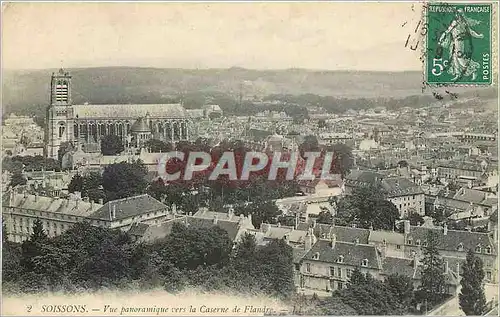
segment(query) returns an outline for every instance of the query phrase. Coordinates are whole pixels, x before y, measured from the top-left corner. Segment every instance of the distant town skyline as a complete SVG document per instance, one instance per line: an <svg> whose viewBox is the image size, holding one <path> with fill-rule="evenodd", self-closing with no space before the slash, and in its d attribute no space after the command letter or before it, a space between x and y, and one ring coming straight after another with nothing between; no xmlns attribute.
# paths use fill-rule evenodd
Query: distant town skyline
<svg viewBox="0 0 500 317"><path fill-rule="evenodd" d="M419 52L403 47L409 33L413 33L420 13L419 4L405 3L319 3L4 3L2 10L2 64L4 69L78 68L119 66L173 68L221 68L240 67L250 69L281 69L298 68L316 70L401 71L422 70L422 65L418 57Z"/></svg>

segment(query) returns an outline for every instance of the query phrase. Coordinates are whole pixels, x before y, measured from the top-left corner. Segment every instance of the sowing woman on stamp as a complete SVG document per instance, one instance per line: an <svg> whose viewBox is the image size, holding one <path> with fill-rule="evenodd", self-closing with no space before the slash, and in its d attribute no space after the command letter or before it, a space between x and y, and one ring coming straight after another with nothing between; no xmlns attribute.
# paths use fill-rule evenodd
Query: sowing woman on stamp
<svg viewBox="0 0 500 317"><path fill-rule="evenodd" d="M477 72L480 67L480 64L471 58L471 52L466 53L466 39L471 37L478 38L483 38L484 35L478 33L471 28L481 23L480 21L465 17L462 9L458 9L454 19L452 21L446 31L443 32L438 42L438 45L449 51L450 61L448 72L450 75L454 76L452 80L457 80L460 76L467 77L472 76L472 80L475 80L477 76Z"/></svg>

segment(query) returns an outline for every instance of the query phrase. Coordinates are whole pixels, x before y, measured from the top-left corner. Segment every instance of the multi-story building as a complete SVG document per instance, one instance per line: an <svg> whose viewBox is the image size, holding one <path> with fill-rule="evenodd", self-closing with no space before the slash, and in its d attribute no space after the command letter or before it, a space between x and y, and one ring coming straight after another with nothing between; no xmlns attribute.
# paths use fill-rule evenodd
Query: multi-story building
<svg viewBox="0 0 500 317"><path fill-rule="evenodd" d="M399 210L401 218L408 216L411 212L415 212L421 215L425 214L425 196L422 188L408 179L403 177L387 177L383 174L371 171L363 170L354 170L346 177L345 184L345 194L347 195L351 194L354 188L365 186L376 186L380 188L385 192L387 200L391 201L396 207Z"/></svg>
<svg viewBox="0 0 500 317"><path fill-rule="evenodd" d="M461 268L465 259L467 251L471 249L483 260L487 283L498 283L497 247L495 243L498 239L496 227L489 233L449 230L445 228L431 228L411 226L407 220L404 227L404 232L378 231L355 228L324 225L317 224L309 228L302 245L294 248L294 263L295 281L299 292L323 295L346 286L354 269L358 268L362 273L370 273L374 278L382 280L390 274L401 274L412 278L414 287L419 287L422 271L423 248L427 245L428 234L433 231L438 241L438 250L444 261L443 271L446 276L447 294L455 294L459 284ZM304 230L309 224L300 223L298 230Z"/></svg>

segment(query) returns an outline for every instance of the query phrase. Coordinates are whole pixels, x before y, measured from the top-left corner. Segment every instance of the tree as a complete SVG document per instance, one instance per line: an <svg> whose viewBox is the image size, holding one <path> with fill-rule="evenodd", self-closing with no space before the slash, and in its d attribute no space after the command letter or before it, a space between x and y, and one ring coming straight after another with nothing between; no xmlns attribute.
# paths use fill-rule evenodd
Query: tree
<svg viewBox="0 0 500 317"><path fill-rule="evenodd" d="M69 193L80 192L82 197L88 197L92 201L98 201L101 199L105 200L106 196L102 189L103 179L100 173L96 172L92 172L84 176L77 174L73 177L68 186Z"/></svg>
<svg viewBox="0 0 500 317"><path fill-rule="evenodd" d="M399 220L399 211L393 203L385 199L384 194L377 186L362 186L354 189L351 195L345 197L339 201L336 219L340 225L349 225L354 223L360 227L367 229L371 227L376 230L393 230L396 220Z"/></svg>
<svg viewBox="0 0 500 317"><path fill-rule="evenodd" d="M397 299L403 306L405 310L409 309L414 298L414 290L412 278L407 276L396 274L388 276L384 282L394 295Z"/></svg>
<svg viewBox="0 0 500 317"><path fill-rule="evenodd" d="M333 222L333 215L327 210L322 210L319 214L317 219L317 223L328 224L332 224Z"/></svg>
<svg viewBox="0 0 500 317"><path fill-rule="evenodd" d="M342 178L345 178L350 172L354 163L353 155L352 152L352 148L342 143L337 144L333 145L332 149L334 153L334 163L333 161L334 168L333 172L341 174Z"/></svg>
<svg viewBox="0 0 500 317"><path fill-rule="evenodd" d="M23 174L20 172L16 172L11 175L11 179L9 185L9 187L15 187L19 185L26 185L27 183L27 181Z"/></svg>
<svg viewBox="0 0 500 317"><path fill-rule="evenodd" d="M145 193L147 186L147 182L145 178L147 174L147 170L142 162L138 161L133 163L124 162L107 165L102 175L102 185L105 191L106 197L108 200L112 200L139 195Z"/></svg>
<svg viewBox="0 0 500 317"><path fill-rule="evenodd" d="M415 211L415 209L410 209L410 210L409 214L407 218L412 226L418 226L423 224L424 222L424 220L422 216Z"/></svg>
<svg viewBox="0 0 500 317"><path fill-rule="evenodd" d="M226 231L215 225L211 228L199 228L187 227L181 223L175 223L172 228L172 232L166 241L163 255L166 261L172 264L179 269L195 270L200 266L209 266L213 265L224 266L229 261L229 257L232 249L232 243Z"/></svg>
<svg viewBox="0 0 500 317"><path fill-rule="evenodd" d="M338 297L342 300L342 302L355 309L358 315L383 315L402 314L404 313L404 309L398 299L387 285L380 281L375 279L369 274L364 275L360 272L355 270L351 276L351 280L346 289L337 290L333 294L333 296Z"/></svg>
<svg viewBox="0 0 500 317"><path fill-rule="evenodd" d="M150 183L148 187L147 191L149 195L160 201L162 201L167 193L167 189L162 178L159 178Z"/></svg>
<svg viewBox="0 0 500 317"><path fill-rule="evenodd" d="M273 240L257 253L256 260L260 264L256 272L263 284L268 286L267 293L274 295L280 298L289 298L295 290L293 275L293 259L292 248L282 240Z"/></svg>
<svg viewBox="0 0 500 317"><path fill-rule="evenodd" d="M84 182L84 178L78 173L76 174L75 174L68 185L68 191L71 193L78 192L82 192Z"/></svg>
<svg viewBox="0 0 500 317"><path fill-rule="evenodd" d="M422 266L422 272L421 283L419 290L422 299L426 300L431 303L435 303L441 300L445 292L445 274L443 264L444 263L438 251L439 241L438 233L430 231L427 236L427 244L424 248L424 256Z"/></svg>
<svg viewBox="0 0 500 317"><path fill-rule="evenodd" d="M171 151L172 151L172 146L169 144L163 141L156 139L150 139L145 142L145 147L148 148L150 152L157 153L161 152L164 153Z"/></svg>
<svg viewBox="0 0 500 317"><path fill-rule="evenodd" d="M124 146L122 141L120 137L115 135L106 135L108 136L104 136L101 140L101 153L104 155L116 155L124 151Z"/></svg>
<svg viewBox="0 0 500 317"><path fill-rule="evenodd" d="M461 291L459 295L459 304L462 311L467 315L481 315L485 312L486 306L486 299L484 291L484 286L483 282L485 275L483 268L483 262L479 257L475 255L473 251L469 250L467 254L465 263L462 268Z"/></svg>

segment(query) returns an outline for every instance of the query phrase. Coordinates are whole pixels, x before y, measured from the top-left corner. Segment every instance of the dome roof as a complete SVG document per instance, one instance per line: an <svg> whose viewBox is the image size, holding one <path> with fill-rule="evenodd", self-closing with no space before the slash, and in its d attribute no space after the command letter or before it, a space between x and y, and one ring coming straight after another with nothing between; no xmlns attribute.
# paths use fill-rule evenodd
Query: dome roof
<svg viewBox="0 0 500 317"><path fill-rule="evenodd" d="M151 129L150 129L146 119L142 117L137 120L134 123L131 127L131 132L134 133L151 133Z"/></svg>

